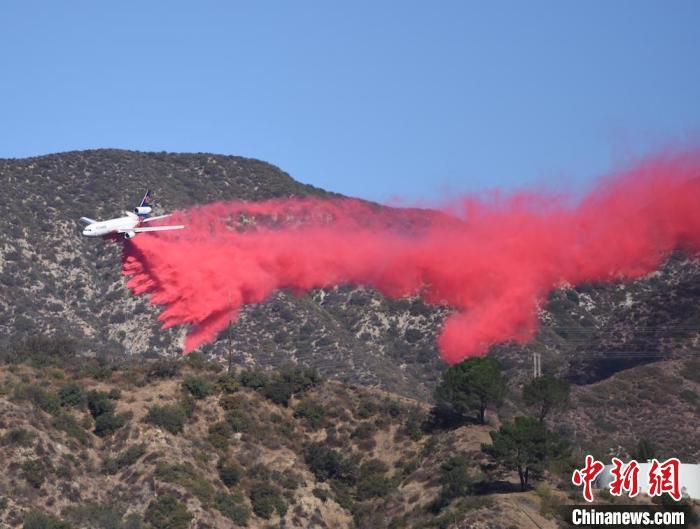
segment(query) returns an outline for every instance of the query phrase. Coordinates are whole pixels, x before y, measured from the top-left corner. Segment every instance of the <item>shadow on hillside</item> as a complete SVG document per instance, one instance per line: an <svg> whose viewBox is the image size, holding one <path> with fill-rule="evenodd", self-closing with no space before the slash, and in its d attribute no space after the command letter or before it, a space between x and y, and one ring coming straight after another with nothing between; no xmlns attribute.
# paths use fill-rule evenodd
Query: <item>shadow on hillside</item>
<svg viewBox="0 0 700 529"><path fill-rule="evenodd" d="M499 494L507 494L521 492L520 484L502 480L495 480L497 481L492 481L480 483L475 487L474 493L478 495Z"/></svg>
<svg viewBox="0 0 700 529"><path fill-rule="evenodd" d="M422 425L423 432L433 434L445 431L450 431L465 426L483 426L475 417L471 417L454 414L447 410L443 410L433 407L428 416Z"/></svg>

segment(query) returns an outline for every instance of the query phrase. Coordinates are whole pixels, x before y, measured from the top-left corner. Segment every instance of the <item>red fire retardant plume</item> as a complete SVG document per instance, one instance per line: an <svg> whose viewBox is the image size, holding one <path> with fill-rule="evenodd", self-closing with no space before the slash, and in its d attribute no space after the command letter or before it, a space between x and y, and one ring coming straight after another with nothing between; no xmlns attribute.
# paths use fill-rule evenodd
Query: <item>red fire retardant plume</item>
<svg viewBox="0 0 700 529"><path fill-rule="evenodd" d="M446 319L438 340L443 359L454 364L468 356L484 354L491 345L504 341L528 342L537 330L537 311L550 291L562 285L634 279L654 271L677 248L695 256L700 252L700 151L648 159L626 172L604 179L593 192L578 203L535 193L488 199L465 198L444 211L388 208L350 199L281 199L253 203L235 202L211 204L177 213L172 221L188 225L185 230L140 235L125 244L123 270L133 294L150 294L150 302L164 307L159 318L165 328L189 324L185 353L215 339L244 305L263 302L280 288L298 293L341 284L370 285L391 298L419 295L428 303L446 305L455 310Z"/></svg>

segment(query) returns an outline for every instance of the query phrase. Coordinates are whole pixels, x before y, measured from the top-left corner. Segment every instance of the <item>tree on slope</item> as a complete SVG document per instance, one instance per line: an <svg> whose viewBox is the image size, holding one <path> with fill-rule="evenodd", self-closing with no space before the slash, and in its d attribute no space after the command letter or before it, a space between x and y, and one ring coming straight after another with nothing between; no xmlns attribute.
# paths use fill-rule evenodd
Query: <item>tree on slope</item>
<svg viewBox="0 0 700 529"><path fill-rule="evenodd" d="M534 417L515 417L513 422L503 424L498 431L491 432L492 443L488 445L482 445L482 450L493 457L500 465L513 470L517 470L522 491L526 491L531 478L542 473L547 462L565 457L569 451L568 445L555 433L548 430L542 422Z"/></svg>
<svg viewBox="0 0 700 529"><path fill-rule="evenodd" d="M436 390L436 400L438 409L448 410L462 417L470 411L476 411L478 420L481 424L485 424L485 413L487 406L498 404L506 393L506 383L500 365L497 360L491 357L475 357L466 360L459 364L451 366L443 373L441 381Z"/></svg>

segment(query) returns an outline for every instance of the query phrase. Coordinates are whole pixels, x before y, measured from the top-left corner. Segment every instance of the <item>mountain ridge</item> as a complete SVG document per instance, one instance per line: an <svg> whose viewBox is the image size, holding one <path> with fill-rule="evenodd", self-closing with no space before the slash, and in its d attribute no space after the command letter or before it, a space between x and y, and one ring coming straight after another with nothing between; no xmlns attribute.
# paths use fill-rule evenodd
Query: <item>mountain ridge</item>
<svg viewBox="0 0 700 529"><path fill-rule="evenodd" d="M84 498L102 509L108 484L125 504L138 505L138 515L144 517L155 490L174 495L194 514L199 529L230 526L220 512L240 513L240 497L200 495L223 485L215 480L207 485L197 480L214 470L203 453L220 426L213 401L198 405L198 418L185 428L185 443L144 425L145 407L168 405L180 398L186 379L158 382L148 391L149 374L138 369L171 356L185 369L220 371L230 358L236 370L261 367L272 372L290 364L317 369L327 381L313 396L331 404L337 429L326 437L307 424L318 410L306 401L298 418L287 408L273 409L253 391L243 391L247 414L260 423L260 431L276 431L293 421L300 439L369 443L366 431L386 456L385 465L395 465L397 457L384 452L407 450L419 460L432 443L407 439L390 415L372 428L342 411L343 406L355 409L370 395L379 402L395 401L427 417L435 388L446 366L440 359L435 339L450 308L428 305L419 298L390 299L369 288L344 285L297 295L281 290L264 303L244 308L236 324L190 357L179 357L184 329L159 329L158 308L126 290L120 244L81 238L77 221L80 216L108 217L120 209L131 209L145 187L156 189L157 212L218 200L258 200L292 196L339 196L298 182L275 166L247 158L201 154L142 153L109 149L72 152L28 159L0 159L0 353L15 358L24 351L78 352L57 366L0 365L0 429L9 442L0 448L14 464L15 474L32 479L36 459L51 451L49 474L84 476L90 486L90 497L80 498L73 489L41 485L47 497L17 479L4 485L27 496L4 512L0 496L0 518L17 527L29 505L60 515L64 506L71 521L97 514L73 509ZM674 252L659 270L635 281L567 286L554 290L539 309L540 330L530 344L499 343L488 352L501 363L508 380L508 392L488 426L466 425L452 431L428 433L440 441L439 455L428 456L429 467L404 469L409 477L387 504L359 502L357 511L344 504L342 489L332 491L309 476L300 445L291 450L275 436L263 442L281 442L265 453L305 476L303 489L285 496L298 512L283 515L291 527L319 526L376 527L375 521L393 517L408 526L414 502L422 517L439 488L434 476L455 449L470 456L472 472L488 466L478 445L488 440L488 430L529 411L521 396L522 385L532 379L532 355L540 353L544 372L572 382L571 406L551 419L550 426L581 453L591 453L604 460L632 457L638 441L651 441L661 457L680 457L689 463L700 459L700 441L693 418L700 414L700 266L695 258ZM90 389L130 393L116 405L129 422L110 449L91 433L89 450L66 438L66 428L82 438L97 425L82 411L84 428L60 413L54 417L41 408L46 399L26 389L30 381L59 393L64 382L77 381ZM530 523L522 517L523 509L543 527L554 527L548 505L573 493L553 490L513 496L495 493L486 500L469 495L455 501L441 527L493 527L494 517L505 520L503 528ZM93 465L115 466L143 441L162 455L140 454L138 466L121 470L118 481ZM246 461L245 505L250 507L258 477L252 460L260 456L243 437L241 457ZM93 466L72 463L86 449ZM408 412L401 414L403 424L421 422ZM196 472L171 467L181 458ZM138 484L131 498L124 487ZM384 473L399 479L399 468ZM266 527L262 517L250 525ZM256 410L263 408L269 417L257 416ZM111 512L110 516L128 516L129 512ZM67 370L81 365L89 372ZM213 384L215 375L203 375Z"/></svg>
<svg viewBox="0 0 700 529"><path fill-rule="evenodd" d="M141 297L131 297L120 274L120 245L80 238L76 220L83 215L104 218L132 205L146 186L155 189L157 212L183 208L216 200L258 200L292 196L334 197L338 195L299 182L272 164L249 158L201 153L154 153L112 149L94 149L19 159L0 159L0 178L5 198L0 208L0 326L5 344L35 333L68 333L90 354L159 356L176 354L185 329L159 329L157 310ZM434 339L449 308L425 305L419 298L391 300L368 288L340 286L297 296L281 291L264 304L245 308L234 328L221 334L217 342L202 348L203 353L225 359L231 353L235 364L275 367L291 361L318 368L327 377L378 386L429 401L435 384L445 366L440 360ZM700 268L695 260L676 254L656 273L636 281L565 288L554 291L540 312L541 328L532 344L500 344L490 351L523 381L528 376L533 352L541 352L546 370L583 384L601 380L624 368L675 357L700 343ZM647 358L634 357L633 350L650 352ZM613 358L607 351L627 353Z"/></svg>

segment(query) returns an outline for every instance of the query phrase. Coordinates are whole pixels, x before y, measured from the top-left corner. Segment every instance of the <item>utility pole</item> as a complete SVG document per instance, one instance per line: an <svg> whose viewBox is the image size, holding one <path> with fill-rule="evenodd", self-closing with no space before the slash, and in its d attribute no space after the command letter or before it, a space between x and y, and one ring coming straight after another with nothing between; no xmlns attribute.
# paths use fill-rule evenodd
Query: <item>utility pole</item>
<svg viewBox="0 0 700 529"><path fill-rule="evenodd" d="M228 327L229 350L228 353L228 365L227 372L229 375L232 373L233 365L233 341L232 337L233 317L231 317ZM229 291L228 298L228 303L230 309L231 307L231 296Z"/></svg>
<svg viewBox="0 0 700 529"><path fill-rule="evenodd" d="M233 350L232 333L232 329L233 325L231 321L229 322L228 331L229 346L228 357L228 365L227 372L229 375L232 373L233 365Z"/></svg>
<svg viewBox="0 0 700 529"><path fill-rule="evenodd" d="M533 378L536 379L542 376L541 357L541 353L537 352L533 352Z"/></svg>

